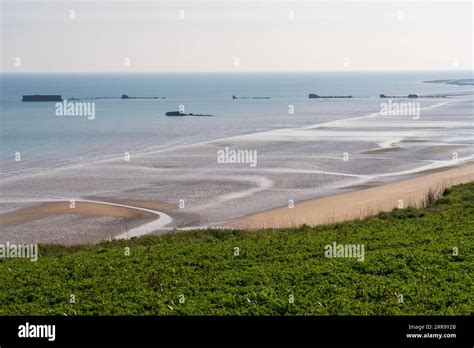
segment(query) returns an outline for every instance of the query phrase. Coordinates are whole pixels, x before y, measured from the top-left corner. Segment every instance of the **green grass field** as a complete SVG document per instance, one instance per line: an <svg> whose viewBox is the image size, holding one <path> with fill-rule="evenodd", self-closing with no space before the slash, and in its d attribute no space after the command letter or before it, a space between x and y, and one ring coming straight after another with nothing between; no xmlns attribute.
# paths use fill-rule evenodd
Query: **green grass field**
<svg viewBox="0 0 474 348"><path fill-rule="evenodd" d="M472 315L474 311L474 292L472 284L474 241L474 182L448 189L443 196L425 209L410 208L384 213L362 221L354 221L313 228L306 226L293 229L263 230L249 232L213 230L185 232L79 246L41 245L38 262L22 259L0 259L0 315L301 315ZM363 244L365 248L364 262L353 258L326 258L323 247L334 242L341 244ZM125 255L125 247L130 247L130 256ZM70 303L71 295L75 295L75 303ZM453 248L458 248L458 255L453 255Z"/></svg>

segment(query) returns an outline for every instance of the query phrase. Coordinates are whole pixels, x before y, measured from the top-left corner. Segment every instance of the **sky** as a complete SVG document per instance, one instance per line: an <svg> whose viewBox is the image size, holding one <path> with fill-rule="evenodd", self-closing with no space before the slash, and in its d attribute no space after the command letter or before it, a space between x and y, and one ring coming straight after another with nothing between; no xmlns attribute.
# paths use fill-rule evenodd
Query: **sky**
<svg viewBox="0 0 474 348"><path fill-rule="evenodd" d="M454 2L450 1L399 2L377 1L345 1L197 0L193 1L167 0L148 1L140 0L71 1L49 0L41 1L1 0L1 45L0 64L2 72L112 72L119 71L142 72L269 71L400 70L473 70L473 5L471 1Z"/></svg>

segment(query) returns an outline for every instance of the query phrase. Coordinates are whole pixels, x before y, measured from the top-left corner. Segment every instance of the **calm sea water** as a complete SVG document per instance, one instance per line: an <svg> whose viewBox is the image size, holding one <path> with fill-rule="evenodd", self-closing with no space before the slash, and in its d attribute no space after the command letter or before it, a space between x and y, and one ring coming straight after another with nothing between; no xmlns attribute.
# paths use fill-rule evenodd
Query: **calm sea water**
<svg viewBox="0 0 474 348"><path fill-rule="evenodd" d="M119 199L162 201L177 207L182 200L187 205L168 212L173 220L166 228L212 226L260 211L287 205L289 200L299 201L410 178L426 171L473 160L473 87L422 83L427 80L471 78L472 72L451 72L395 73L307 73L215 74L1 74L0 212L12 211L51 200L90 199L104 201ZM2 227L1 240L67 242L104 239L102 234L94 235L91 231L121 229L120 220L104 217L86 219L66 214L62 216L51 216L17 225ZM116 98L81 100L95 103L95 118L56 116L55 102L20 102L23 94L60 94L65 98ZM420 118L381 115L381 93L390 95L450 93L450 98L421 98L411 102L420 104ZM258 165L220 163L215 156L225 147L258 151ZM212 114L212 117L166 117L165 112L177 110L183 104L186 112ZM352 99L308 99L309 92L324 95L353 95ZM165 99L119 99L122 94L138 97L165 97ZM233 94L240 97L271 97L271 99L232 99ZM130 153L132 160L125 160L124 152ZM15 161L15 153L21 153L21 161Z"/></svg>
<svg viewBox="0 0 474 348"><path fill-rule="evenodd" d="M380 109L379 94L395 95L439 93L469 90L469 87L429 84L420 81L437 79L468 78L472 76L471 72L450 71L446 72L430 72L364 73L360 72L308 73L160 74L2 74L0 99L1 123L0 163L4 177L27 171L33 171L114 156L121 156L125 152L137 152L189 144L241 134L247 134L275 129L303 127L326 121L342 119L370 113ZM85 117L56 117L54 102L30 103L20 102L23 94L60 94L65 98L119 97L123 94L140 97L165 97L165 99L139 100L103 99L95 100L95 120L89 120ZM178 110L179 105L184 105L186 112L212 114L214 117L166 117L164 112ZM361 98L332 100L308 100L308 93L323 95L350 95ZM272 97L264 100L241 99L233 100L232 95L243 97ZM21 152L22 163L14 162L15 152ZM289 105L294 105L294 114L289 113Z"/></svg>

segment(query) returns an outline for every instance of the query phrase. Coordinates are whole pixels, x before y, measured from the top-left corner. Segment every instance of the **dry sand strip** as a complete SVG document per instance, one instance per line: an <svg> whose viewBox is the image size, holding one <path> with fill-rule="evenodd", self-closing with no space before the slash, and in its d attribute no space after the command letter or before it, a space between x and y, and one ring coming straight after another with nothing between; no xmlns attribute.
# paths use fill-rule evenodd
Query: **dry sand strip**
<svg viewBox="0 0 474 348"><path fill-rule="evenodd" d="M282 207L254 214L225 223L226 227L247 229L293 227L305 224L313 226L355 219L359 219L376 214L383 211L389 211L399 206L401 199L404 207L411 206L419 206L429 189L438 189L466 182L474 181L474 164L467 164L455 168L424 175L415 178L377 187L295 203L294 208Z"/></svg>

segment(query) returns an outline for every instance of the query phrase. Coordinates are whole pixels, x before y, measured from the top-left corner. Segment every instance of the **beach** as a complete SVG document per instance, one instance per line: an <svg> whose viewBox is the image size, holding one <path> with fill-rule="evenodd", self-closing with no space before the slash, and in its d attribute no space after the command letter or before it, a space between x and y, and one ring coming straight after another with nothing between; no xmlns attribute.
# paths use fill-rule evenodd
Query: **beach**
<svg viewBox="0 0 474 348"><path fill-rule="evenodd" d="M295 227L305 224L312 226L327 224L369 217L381 212L386 212L396 208L423 207L423 201L430 189L439 194L446 188L459 184L474 181L474 164L468 164L456 168L452 168L420 176L415 178L377 187L300 202L296 202L292 208L288 206L254 214L228 223L226 227L249 229Z"/></svg>
<svg viewBox="0 0 474 348"><path fill-rule="evenodd" d="M8 228L20 227L23 232L20 237L11 235L9 239L19 242L50 242L66 244L78 244L96 242L106 239L124 239L149 234L164 233L174 230L188 230L190 227L172 228L172 218L166 212L173 216L178 207L159 201L133 200L115 200L101 201L76 201L71 209L71 201L46 202L0 214L0 226L3 230L3 237ZM209 227L247 229L295 227L305 224L313 226L363 218L396 208L422 207L423 200L430 189L439 194L446 188L462 183L474 181L474 164L470 163L460 166L428 171L414 178L376 187L361 189L356 187L350 192L298 202L294 202L290 205L260 212L219 224L210 224ZM46 223L50 226L61 225L61 221L68 221L69 226L66 230L54 227L48 230L31 228ZM161 221L161 213L165 217L165 221Z"/></svg>
<svg viewBox="0 0 474 348"><path fill-rule="evenodd" d="M229 227L250 228L329 223L350 218L360 218L380 210L391 210L402 199L404 206L414 203L420 195L395 188L393 192L381 188L438 173L447 180L465 180L463 173L445 171L472 163L472 91L467 87L430 84L421 81L439 78L441 73L320 73L298 73L294 74L250 74L245 76L228 74L163 75L157 74L97 75L105 84L90 88L90 78L77 75L3 76L6 88L2 96L2 117L4 133L0 150L0 242L77 244L194 229ZM98 96L111 99L94 99L95 118L55 117L54 103L22 103L18 97L25 93L35 94L30 85L43 84L43 93L56 94L58 85L65 97L87 98ZM379 92L403 95L413 91L423 94L442 94L446 97L410 100L416 107L416 115L387 115L380 111L385 99L380 99ZM187 113L212 114L212 117L166 117L165 113L185 104ZM323 95L353 95L355 98L309 99L308 92L317 92ZM166 99L116 99L125 92L132 96L166 95ZM270 99L232 99L233 94L241 96L270 96ZM316 213L308 201L323 199L317 206ZM409 102L404 98L392 100L392 104ZM296 205L287 209L290 201Z"/></svg>

